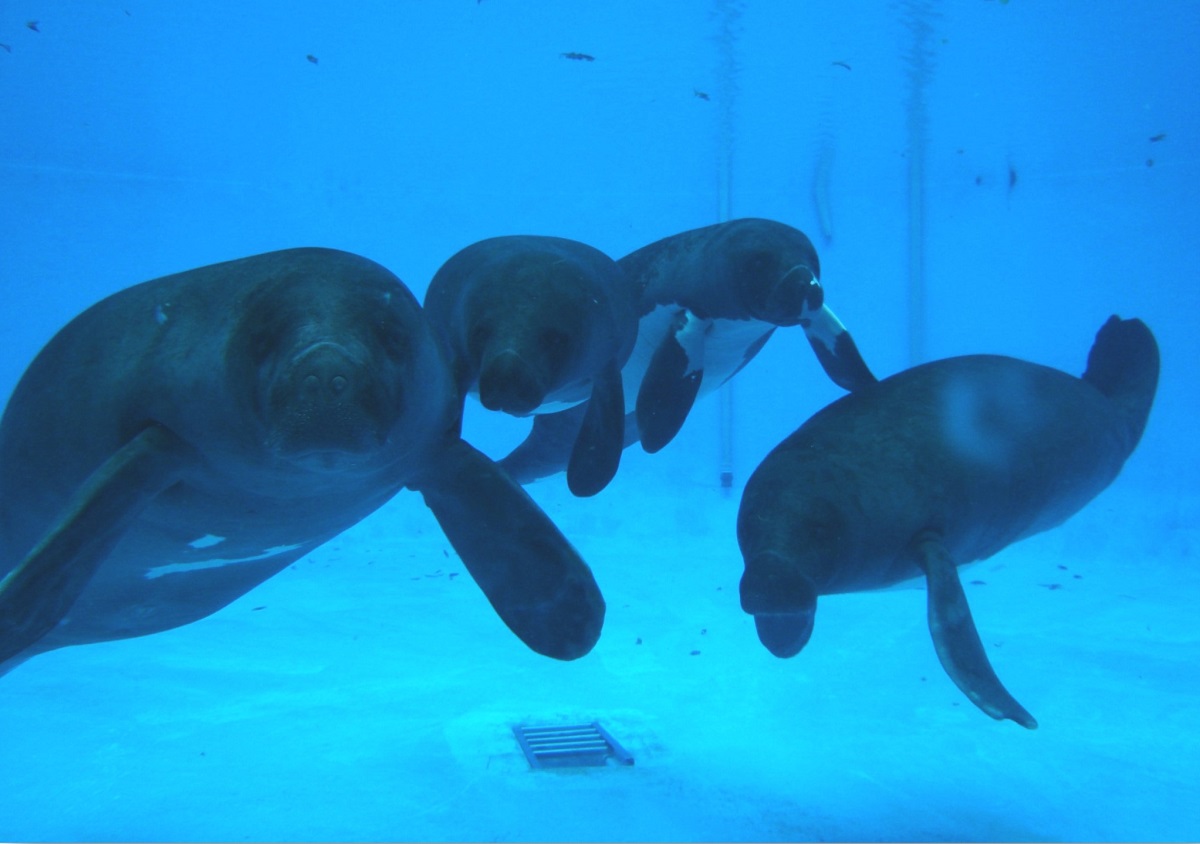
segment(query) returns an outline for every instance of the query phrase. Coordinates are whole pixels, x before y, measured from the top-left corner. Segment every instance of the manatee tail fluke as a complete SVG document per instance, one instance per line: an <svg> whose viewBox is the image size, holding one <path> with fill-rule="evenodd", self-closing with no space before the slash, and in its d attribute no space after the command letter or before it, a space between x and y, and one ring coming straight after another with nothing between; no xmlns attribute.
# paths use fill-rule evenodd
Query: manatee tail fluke
<svg viewBox="0 0 1200 844"><path fill-rule="evenodd" d="M1140 319L1123 319L1114 315L1101 327L1088 357L1086 372L1082 377L1121 408L1128 421L1133 439L1129 448L1136 446L1144 430L1156 391L1160 365L1159 349L1155 339L1148 327Z"/></svg>
<svg viewBox="0 0 1200 844"><path fill-rule="evenodd" d="M998 720L1009 719L1028 729L1036 729L1037 722L1003 686L991 666L977 631L958 576L955 564L939 537L929 534L918 538L913 547L915 561L927 576L928 624L939 660L950 678L973 703L988 715Z"/></svg>

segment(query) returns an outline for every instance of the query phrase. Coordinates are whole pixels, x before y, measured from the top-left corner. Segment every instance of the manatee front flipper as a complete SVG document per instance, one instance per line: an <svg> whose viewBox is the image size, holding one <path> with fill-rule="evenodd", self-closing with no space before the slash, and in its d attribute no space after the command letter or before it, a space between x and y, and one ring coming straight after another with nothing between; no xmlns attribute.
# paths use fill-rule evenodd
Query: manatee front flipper
<svg viewBox="0 0 1200 844"><path fill-rule="evenodd" d="M676 317L671 328L654 353L640 386L635 410L642 446L647 453L655 453L669 443L681 428L696 398L703 379L704 339L710 324L683 309Z"/></svg>
<svg viewBox="0 0 1200 844"><path fill-rule="evenodd" d="M620 366L611 360L593 379L592 389L583 421L571 452L567 473L568 487L575 496L584 497L595 495L607 486L617 471L624 444L625 425L624 396Z"/></svg>
<svg viewBox="0 0 1200 844"><path fill-rule="evenodd" d="M829 378L844 389L852 391L877 381L867 366L848 331L827 305L823 305L803 327L807 338Z"/></svg>
<svg viewBox="0 0 1200 844"><path fill-rule="evenodd" d="M95 470L69 502L55 524L19 564L0 583L0 664L31 646L62 620L126 529L155 496L177 481L182 471L195 460L194 451L169 430L153 424L131 440Z"/></svg>
<svg viewBox="0 0 1200 844"><path fill-rule="evenodd" d="M915 562L926 573L928 596L928 621L935 648L941 664L954 683L982 710L995 719L1009 719L1029 729L1035 729L1038 723L1004 688L991 667L974 624L954 563L939 536L927 533L918 537L913 546Z"/></svg>
<svg viewBox="0 0 1200 844"><path fill-rule="evenodd" d="M419 490L463 562L505 624L531 649L543 655L566 660L578 658L590 651L600 635L605 609L603 598L587 565L546 515L525 492L490 459L459 439L438 456L428 475L412 485Z"/></svg>

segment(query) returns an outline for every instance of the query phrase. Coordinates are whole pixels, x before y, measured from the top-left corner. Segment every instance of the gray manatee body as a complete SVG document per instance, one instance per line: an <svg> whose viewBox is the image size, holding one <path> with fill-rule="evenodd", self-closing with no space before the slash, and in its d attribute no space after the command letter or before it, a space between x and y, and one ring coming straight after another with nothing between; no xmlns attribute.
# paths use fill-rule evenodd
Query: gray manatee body
<svg viewBox="0 0 1200 844"><path fill-rule="evenodd" d="M430 320L448 346L459 392L475 392L485 407L518 416L552 413L577 405L583 408L564 448L569 487L575 495L591 496L603 489L616 473L623 445L625 403L620 372L632 350L638 330L636 289L612 259L586 244L561 238L537 236L506 236L487 239L465 247L443 264L430 283L423 305Z"/></svg>
<svg viewBox="0 0 1200 844"><path fill-rule="evenodd" d="M810 240L801 231L774 220L743 218L679 233L640 248L616 262L641 292L637 342L622 371L625 401L624 445L641 442L647 452L657 452L674 438L698 398L719 388L758 354L777 327L801 326L827 376L848 391L875 381L849 333L825 303L817 254ZM562 470L585 408L574 408L556 414L539 416L529 437L500 462L503 468L523 484Z"/></svg>
<svg viewBox="0 0 1200 844"><path fill-rule="evenodd" d="M0 423L0 672L53 648L149 634L192 622L214 612L374 511L405 486L421 492L471 573L503 619L531 648L568 659L586 652L599 636L604 604L587 567L540 509L488 459L458 438L460 404L443 354L412 295L392 273L365 258L333 250L308 248L280 251L196 269L133 286L104 299L68 323L35 358L18 383Z"/></svg>
<svg viewBox="0 0 1200 844"><path fill-rule="evenodd" d="M1031 729L1037 723L1003 687L986 660L955 567L990 556L1016 541L1064 522L1111 483L1140 439L1156 392L1159 358L1156 341L1142 322L1113 317L1100 329L1083 378L1008 357L981 355L958 357L917 366L841 398L813 416L766 457L747 483L738 516L738 539L746 567L741 584L742 609L754 616L760 641L777 657L795 656L810 639L818 596L885 587L923 573L927 579L929 624L938 656L948 674L976 705L995 718L1009 718Z"/></svg>

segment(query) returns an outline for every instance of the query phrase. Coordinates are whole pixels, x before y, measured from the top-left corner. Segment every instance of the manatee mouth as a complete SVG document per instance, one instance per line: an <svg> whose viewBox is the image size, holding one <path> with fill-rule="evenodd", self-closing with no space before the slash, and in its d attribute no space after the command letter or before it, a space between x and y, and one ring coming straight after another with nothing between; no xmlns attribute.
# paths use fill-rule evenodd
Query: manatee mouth
<svg viewBox="0 0 1200 844"><path fill-rule="evenodd" d="M511 415L522 416L531 414L544 402L545 388L533 368L515 350L509 349L490 356L485 362L481 370L478 383L480 402L489 410L506 412Z"/></svg>
<svg viewBox="0 0 1200 844"><path fill-rule="evenodd" d="M813 630L816 607L817 590L812 580L798 568L792 559L774 551L761 551L746 558L746 569L739 586L741 604L743 611L754 616L756 629L760 641L775 657L788 658L799 653L807 643Z"/></svg>
<svg viewBox="0 0 1200 844"><path fill-rule="evenodd" d="M790 326L798 324L809 315L823 307L823 288L810 267L805 264L798 264L790 269L771 287L763 304L762 318L773 324L781 326Z"/></svg>
<svg viewBox="0 0 1200 844"><path fill-rule="evenodd" d="M775 656L781 658L790 658L799 653L807 643L813 630L814 612L783 614L774 613L754 615L757 634L761 643Z"/></svg>

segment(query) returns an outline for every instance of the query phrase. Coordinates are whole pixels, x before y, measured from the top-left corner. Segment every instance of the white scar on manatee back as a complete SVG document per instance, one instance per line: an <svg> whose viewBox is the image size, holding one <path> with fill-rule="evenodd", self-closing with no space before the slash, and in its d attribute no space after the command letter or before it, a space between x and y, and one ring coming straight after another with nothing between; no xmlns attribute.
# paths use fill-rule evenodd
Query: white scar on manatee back
<svg viewBox="0 0 1200 844"><path fill-rule="evenodd" d="M145 578L154 579L165 575L190 572L264 560L300 548L302 543L269 547L259 554L242 557L230 558L217 557L185 563L173 563L150 568L145 573ZM225 541L225 537L208 534L188 543L192 549L201 549L214 547Z"/></svg>

